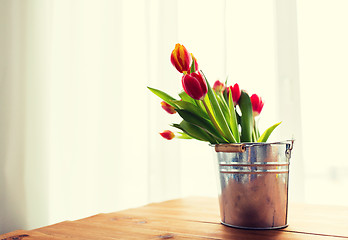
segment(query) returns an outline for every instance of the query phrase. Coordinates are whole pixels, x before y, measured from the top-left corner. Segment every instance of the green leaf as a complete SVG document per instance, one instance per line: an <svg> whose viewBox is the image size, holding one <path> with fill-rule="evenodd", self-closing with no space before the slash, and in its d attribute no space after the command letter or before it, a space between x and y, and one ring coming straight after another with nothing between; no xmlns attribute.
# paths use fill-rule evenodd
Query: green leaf
<svg viewBox="0 0 348 240"><path fill-rule="evenodd" d="M241 142L252 142L253 124L253 118L252 107L249 95L245 92L243 91L242 90L241 95L239 102L239 106L242 114L241 118L241 122L240 122L242 130L241 131Z"/></svg>
<svg viewBox="0 0 348 240"><path fill-rule="evenodd" d="M173 100L177 100L166 93L160 90L149 87L147 87L148 89L163 100L170 105L174 107L176 107L176 105L171 101Z"/></svg>
<svg viewBox="0 0 348 240"><path fill-rule="evenodd" d="M171 126L179 129L185 132L181 126L180 125L180 124L173 123L172 125L171 123Z"/></svg>
<svg viewBox="0 0 348 240"><path fill-rule="evenodd" d="M179 129L183 131L184 132L176 132L180 134L180 136L175 135L177 136L175 136L176 138L185 139L191 139L195 137L192 137L188 134L187 133L180 125L181 124L177 124L173 123L171 126ZM196 138L194 139L200 140L202 139L198 139Z"/></svg>
<svg viewBox="0 0 348 240"><path fill-rule="evenodd" d="M240 142L240 137L238 128L238 124L235 110L233 101L232 94L229 94L229 102L230 112L229 110L230 116L230 126L233 134L237 142Z"/></svg>
<svg viewBox="0 0 348 240"><path fill-rule="evenodd" d="M199 100L195 100L196 106L197 106L204 112L208 115L206 110L202 102L202 101Z"/></svg>
<svg viewBox="0 0 348 240"><path fill-rule="evenodd" d="M184 101L189 102L195 105L196 105L195 99L191 98L185 91L183 91L179 93L179 97Z"/></svg>
<svg viewBox="0 0 348 240"><path fill-rule="evenodd" d="M277 126L281 124L281 122L280 122L278 123L277 123L267 129L260 137L257 142L266 142L268 139L270 135Z"/></svg>
<svg viewBox="0 0 348 240"><path fill-rule="evenodd" d="M179 124L172 124L172 126L177 128L181 130L190 137L200 141L206 141L208 142L215 143L215 140L210 135L200 128L184 120Z"/></svg>
<svg viewBox="0 0 348 240"><path fill-rule="evenodd" d="M192 98L184 91L183 91L180 93L179 94L180 97L183 101L191 103L196 106L200 108L200 109L206 113L206 111L201 101L197 100L196 100Z"/></svg>
<svg viewBox="0 0 348 240"><path fill-rule="evenodd" d="M194 58L192 58L192 62L190 70L190 73L192 73L196 71L195 67L195 63Z"/></svg>
<svg viewBox="0 0 348 240"><path fill-rule="evenodd" d="M215 95L217 99L221 109L228 124L230 123L230 120L229 107L226 102L221 93L216 93ZM230 125L229 127L231 127Z"/></svg>
<svg viewBox="0 0 348 240"><path fill-rule="evenodd" d="M223 139L223 138L214 127L211 122L210 122L203 118L189 112L185 110L179 109L177 111L180 116L186 121L199 127L208 133L212 135L216 139L220 142L224 142Z"/></svg>
<svg viewBox="0 0 348 240"><path fill-rule="evenodd" d="M176 136L176 138L183 139L191 139L193 138L186 133L184 132L179 132L177 133L180 135Z"/></svg>
<svg viewBox="0 0 348 240"><path fill-rule="evenodd" d="M201 137L197 135L198 136L195 136L185 129L179 124L174 124L174 123L170 126L177 128L181 130L188 135L193 138L200 141L209 141L206 139L203 138L205 137Z"/></svg>
<svg viewBox="0 0 348 240"><path fill-rule="evenodd" d="M180 123L180 125L181 129L189 135L196 139L203 141L207 141L213 144L218 142L214 137L199 127L184 120Z"/></svg>
<svg viewBox="0 0 348 240"><path fill-rule="evenodd" d="M183 101L174 100L173 103L181 109L187 110L188 111L196 115L204 118L208 120L209 120L209 117L206 112L204 112L201 108L196 106L189 102Z"/></svg>
<svg viewBox="0 0 348 240"><path fill-rule="evenodd" d="M213 110L215 114L216 120L222 131L227 139L229 143L236 143L236 142L225 118L223 113L215 96L215 94L205 76L201 70L203 76L204 76L206 83L207 83L208 91L207 93Z"/></svg>

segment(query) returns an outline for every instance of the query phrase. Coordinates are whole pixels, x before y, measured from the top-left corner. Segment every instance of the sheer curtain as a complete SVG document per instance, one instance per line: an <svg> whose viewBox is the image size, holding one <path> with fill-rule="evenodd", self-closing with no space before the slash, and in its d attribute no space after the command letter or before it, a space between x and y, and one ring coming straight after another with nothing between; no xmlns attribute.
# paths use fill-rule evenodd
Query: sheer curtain
<svg viewBox="0 0 348 240"><path fill-rule="evenodd" d="M241 87L265 97L264 117L260 121L261 128L286 118L280 131L272 140L297 137L295 167L292 171L294 199L302 199L301 119L294 115L299 108L296 45L296 35L291 40L285 37L296 34L296 22L288 27L289 31L280 31L281 25L296 20L296 7L291 0L275 1L213 1L109 0L1 0L0 5L0 127L0 232L6 232L16 229L30 229L65 220L80 218L102 212L109 212L141 205L151 202L192 195L216 196L215 180L211 149L206 144L192 141L164 141L157 133L168 128L168 124L179 121L179 117L166 114L160 107L160 100L145 88L150 86L167 91L174 96L181 90L180 75L172 67L169 60L170 53L177 41L184 44L195 56L211 83L217 79L224 80L228 76L230 84L238 82ZM287 52L280 52L289 45L295 53L290 60L284 60ZM283 98L276 94L281 87L288 98ZM286 8L291 4L289 14L278 14ZM279 110L285 104L290 112L285 113ZM284 64L294 68L281 69ZM288 84L291 88L284 88L283 84Z"/></svg>
<svg viewBox="0 0 348 240"><path fill-rule="evenodd" d="M343 205L348 205L348 163L348 157L345 151L348 132L346 125L347 86L348 74L347 70L348 58L348 34L345 30L348 19L346 12L348 8L348 2L343 0L323 1L306 0L298 2L299 38L299 52L300 62L302 111L305 173L305 201L321 204L329 203Z"/></svg>

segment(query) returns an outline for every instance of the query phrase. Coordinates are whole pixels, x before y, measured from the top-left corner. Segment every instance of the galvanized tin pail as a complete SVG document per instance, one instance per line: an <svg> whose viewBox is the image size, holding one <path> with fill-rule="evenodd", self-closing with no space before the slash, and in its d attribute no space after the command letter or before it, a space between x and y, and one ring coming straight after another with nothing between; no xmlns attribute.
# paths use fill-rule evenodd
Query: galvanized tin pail
<svg viewBox="0 0 348 240"><path fill-rule="evenodd" d="M293 142L292 140L283 142L271 143L253 143L231 144L224 144L214 145L216 151L219 181L219 197L221 220L222 224L233 227L248 229L272 229L283 228L287 226L288 195L289 163Z"/></svg>

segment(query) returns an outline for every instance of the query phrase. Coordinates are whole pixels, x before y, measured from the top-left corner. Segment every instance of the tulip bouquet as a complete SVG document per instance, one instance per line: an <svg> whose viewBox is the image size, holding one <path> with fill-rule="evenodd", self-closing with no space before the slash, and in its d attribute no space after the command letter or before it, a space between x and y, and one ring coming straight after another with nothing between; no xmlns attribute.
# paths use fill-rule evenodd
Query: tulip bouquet
<svg viewBox="0 0 348 240"><path fill-rule="evenodd" d="M180 129L177 136L171 131L167 130L161 133L161 136L169 140L175 137L185 139L195 139L208 142L212 144L249 142L266 142L273 130L281 123L277 123L270 127L261 135L260 134L255 119L261 112L264 104L262 100L258 95L254 94L249 97L248 93L240 89L237 83L232 86L227 87L227 80L225 84L219 81L215 82L212 88L203 73L199 68L196 58L182 45L177 44L171 54L171 62L178 71L183 74L181 81L182 81L183 91L179 95L180 99L176 99L164 92L160 90L149 87L147 88L163 100L161 103L162 108L170 114L178 113L183 120L179 123L175 123L170 126Z"/></svg>

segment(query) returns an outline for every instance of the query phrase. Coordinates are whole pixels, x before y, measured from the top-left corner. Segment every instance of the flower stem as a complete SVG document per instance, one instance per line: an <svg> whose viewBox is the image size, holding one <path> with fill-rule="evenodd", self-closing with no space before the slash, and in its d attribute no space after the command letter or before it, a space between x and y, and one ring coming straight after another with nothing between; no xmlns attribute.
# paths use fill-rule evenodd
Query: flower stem
<svg viewBox="0 0 348 240"><path fill-rule="evenodd" d="M253 129L252 136L252 142L257 142L257 137L256 136L255 129Z"/></svg>
<svg viewBox="0 0 348 240"><path fill-rule="evenodd" d="M256 120L255 121L255 116L254 118L254 122L253 120L254 126L254 130L256 135L256 139L258 140L260 136L259 129L258 128L258 124Z"/></svg>

